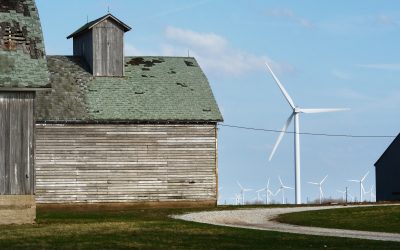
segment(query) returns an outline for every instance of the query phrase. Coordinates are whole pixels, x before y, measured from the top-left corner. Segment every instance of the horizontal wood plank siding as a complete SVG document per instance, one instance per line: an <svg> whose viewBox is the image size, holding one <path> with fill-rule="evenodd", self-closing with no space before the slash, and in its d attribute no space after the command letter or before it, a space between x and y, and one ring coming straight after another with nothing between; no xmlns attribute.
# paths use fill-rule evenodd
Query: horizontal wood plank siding
<svg viewBox="0 0 400 250"><path fill-rule="evenodd" d="M187 201L216 200L216 150L215 125L88 125L54 125L37 124L36 129L36 155L35 159L36 173L36 197L38 203L74 203L97 202L136 202L159 201Z"/></svg>

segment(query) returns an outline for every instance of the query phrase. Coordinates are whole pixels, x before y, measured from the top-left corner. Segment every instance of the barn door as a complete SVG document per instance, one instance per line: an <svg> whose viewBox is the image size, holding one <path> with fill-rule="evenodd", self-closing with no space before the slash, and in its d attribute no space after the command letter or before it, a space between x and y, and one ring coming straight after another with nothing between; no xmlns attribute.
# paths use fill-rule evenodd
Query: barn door
<svg viewBox="0 0 400 250"><path fill-rule="evenodd" d="M34 92L0 92L0 194L5 195L28 195L34 193L34 180L33 157L33 143L34 123L33 108Z"/></svg>

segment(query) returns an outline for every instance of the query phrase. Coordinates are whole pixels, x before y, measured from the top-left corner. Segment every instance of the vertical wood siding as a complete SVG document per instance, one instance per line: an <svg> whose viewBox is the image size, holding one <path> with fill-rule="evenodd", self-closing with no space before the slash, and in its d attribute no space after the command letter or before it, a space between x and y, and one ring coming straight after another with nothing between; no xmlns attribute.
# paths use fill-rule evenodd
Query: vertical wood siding
<svg viewBox="0 0 400 250"><path fill-rule="evenodd" d="M91 70L93 71L93 39L92 32L91 30L77 37L74 37L73 42L73 52L74 56L83 56L85 59Z"/></svg>
<svg viewBox="0 0 400 250"><path fill-rule="evenodd" d="M34 193L33 149L33 141L34 125L33 108L34 92L0 92L0 195L28 195Z"/></svg>
<svg viewBox="0 0 400 250"><path fill-rule="evenodd" d="M123 46L124 32L114 21L107 19L93 27L93 46L94 50L93 67L93 76L123 76L124 64Z"/></svg>
<svg viewBox="0 0 400 250"><path fill-rule="evenodd" d="M216 200L216 136L215 125L49 125L37 124L36 129L36 198L38 203L71 203L104 202L190 201Z"/></svg>

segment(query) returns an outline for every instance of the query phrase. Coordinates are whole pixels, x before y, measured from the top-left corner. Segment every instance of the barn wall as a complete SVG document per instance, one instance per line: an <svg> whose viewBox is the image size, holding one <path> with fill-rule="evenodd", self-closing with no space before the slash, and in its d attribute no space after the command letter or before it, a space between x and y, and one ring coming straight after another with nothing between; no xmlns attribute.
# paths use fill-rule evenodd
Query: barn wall
<svg viewBox="0 0 400 250"><path fill-rule="evenodd" d="M36 202L41 203L131 202L186 201L216 201L217 180L216 171L216 130L215 125L49 125L37 124L36 129Z"/></svg>
<svg viewBox="0 0 400 250"><path fill-rule="evenodd" d="M74 56L83 56L85 59L91 70L93 71L93 40L92 31L89 31L77 37L74 37L73 42L73 52Z"/></svg>
<svg viewBox="0 0 400 250"><path fill-rule="evenodd" d="M93 27L93 46L94 50L93 75L96 76L123 76L124 64L123 46L124 32L114 21L107 19Z"/></svg>
<svg viewBox="0 0 400 250"><path fill-rule="evenodd" d="M34 123L33 111L34 99L35 94L32 92L0 92L0 195L30 195L34 193L33 149Z"/></svg>
<svg viewBox="0 0 400 250"><path fill-rule="evenodd" d="M399 182L400 174L400 141L397 137L395 140L389 147L375 165L376 169L376 201L400 201L400 180Z"/></svg>

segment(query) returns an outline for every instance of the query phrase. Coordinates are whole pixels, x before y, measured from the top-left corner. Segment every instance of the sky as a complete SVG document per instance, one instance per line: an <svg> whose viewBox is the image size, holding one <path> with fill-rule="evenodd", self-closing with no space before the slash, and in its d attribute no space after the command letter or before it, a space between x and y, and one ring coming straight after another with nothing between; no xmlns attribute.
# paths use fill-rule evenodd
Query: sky
<svg viewBox="0 0 400 250"><path fill-rule="evenodd" d="M151 55L162 56L194 56L206 74L224 118L224 123L219 125L218 143L220 203L233 203L235 194L239 192L238 181L245 187L257 190L264 187L270 177L270 188L275 192L279 186L278 175L286 185L294 187L293 133L285 135L273 159L267 161L278 134L271 132L231 128L223 125L280 130L291 113L291 109L265 67L265 62L269 63L297 105L306 108L349 108L349 111L323 114L302 114L300 118L300 131L311 133L396 136L400 131L400 49L400 1L392 0L319 1L215 0L149 0L145 1L119 0L36 0L41 18L47 55L72 55L72 41L65 39L68 35L87 22L106 14L109 8L111 13L133 28L125 37L125 54L131 56ZM306 182L318 182L328 175L323 187L325 197L337 198L342 196L337 191L349 187L349 193L359 198L359 185L346 180L360 178L369 171L364 185L368 191L375 182L375 171L374 164L394 138L356 138L301 135L301 174L303 202L316 199L319 194L318 187ZM286 192L288 203L294 203L294 191L290 190ZM250 201L256 197L256 192L246 192L246 200ZM282 200L279 193L275 200ZM293 123L288 130L293 131Z"/></svg>

